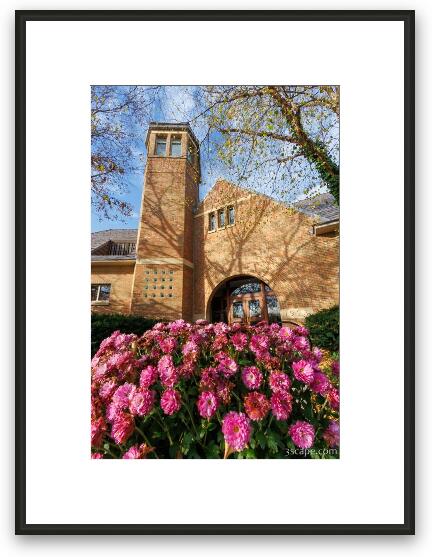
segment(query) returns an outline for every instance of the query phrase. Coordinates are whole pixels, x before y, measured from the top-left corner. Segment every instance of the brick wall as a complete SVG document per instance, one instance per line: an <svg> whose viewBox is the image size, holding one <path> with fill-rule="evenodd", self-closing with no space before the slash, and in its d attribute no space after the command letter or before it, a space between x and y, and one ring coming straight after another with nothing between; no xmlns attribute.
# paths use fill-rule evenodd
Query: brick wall
<svg viewBox="0 0 432 557"><path fill-rule="evenodd" d="M126 265L115 263L100 265L92 265L91 276L91 284L111 284L110 299L108 304L91 304L91 311L95 313L130 313L131 294L134 268L133 261L132 264Z"/></svg>
<svg viewBox="0 0 432 557"><path fill-rule="evenodd" d="M339 297L339 237L313 237L309 231L314 222L311 218L279 204L264 196L257 195L220 180L198 208L195 216L194 241L194 319L209 317L209 300L216 287L227 278L243 274L252 275L266 282L276 293L281 309L282 319L287 322L302 322L307 314L338 303ZM208 212L229 205L235 206L236 221L234 226L212 232L208 231Z"/></svg>

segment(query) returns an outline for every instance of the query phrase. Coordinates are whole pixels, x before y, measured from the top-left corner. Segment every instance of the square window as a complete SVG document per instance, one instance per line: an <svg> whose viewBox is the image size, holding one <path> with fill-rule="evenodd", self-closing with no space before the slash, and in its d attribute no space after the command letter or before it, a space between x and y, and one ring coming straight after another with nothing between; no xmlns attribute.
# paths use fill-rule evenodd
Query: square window
<svg viewBox="0 0 432 557"><path fill-rule="evenodd" d="M173 274L173 271L171 270L168 272L171 274Z"/></svg>
<svg viewBox="0 0 432 557"><path fill-rule="evenodd" d="M146 291L147 289L148 291L149 286L147 285L144 287Z"/></svg>
<svg viewBox="0 0 432 557"><path fill-rule="evenodd" d="M144 279L148 282L149 280L149 278Z"/></svg>
<svg viewBox="0 0 432 557"><path fill-rule="evenodd" d="M165 270L162 270L161 273L164 274L165 274Z"/></svg>
<svg viewBox="0 0 432 557"><path fill-rule="evenodd" d="M164 297L164 293L162 293L161 292L160 297Z"/></svg>
<svg viewBox="0 0 432 557"><path fill-rule="evenodd" d="M171 137L170 148L170 156L175 157L180 157L182 153L181 150L181 137L179 136L173 136Z"/></svg>
<svg viewBox="0 0 432 557"><path fill-rule="evenodd" d="M157 286L155 285L154 284L153 289L157 289Z"/></svg>
<svg viewBox="0 0 432 557"><path fill-rule="evenodd" d="M163 289L166 287L163 285L162 284L160 288Z"/></svg>
<svg viewBox="0 0 432 557"><path fill-rule="evenodd" d="M149 271L147 270L144 272L147 274L149 274Z"/></svg>
<svg viewBox="0 0 432 557"><path fill-rule="evenodd" d="M166 156L166 144L167 140L166 136L157 136L156 138L155 151L155 155L160 156Z"/></svg>
<svg viewBox="0 0 432 557"><path fill-rule="evenodd" d="M167 296L172 297L172 294L171 293Z"/></svg>
<svg viewBox="0 0 432 557"><path fill-rule="evenodd" d="M208 227L209 231L213 231L216 230L216 217L214 212L210 212L212 213L209 213L209 220Z"/></svg>
<svg viewBox="0 0 432 557"><path fill-rule="evenodd" d="M166 282L164 281L167 279L163 278L161 280L162 282Z"/></svg>
<svg viewBox="0 0 432 557"><path fill-rule="evenodd" d="M153 292L152 297L156 297L156 293L155 295Z"/></svg>
<svg viewBox="0 0 432 557"><path fill-rule="evenodd" d="M170 278L169 281L172 282L173 280L173 278Z"/></svg>
<svg viewBox="0 0 432 557"><path fill-rule="evenodd" d="M157 270L154 270L153 273L156 274L157 274Z"/></svg>
<svg viewBox="0 0 432 557"><path fill-rule="evenodd" d="M144 297L147 298L147 294L144 294Z"/></svg>
<svg viewBox="0 0 432 557"><path fill-rule="evenodd" d="M157 282L157 278L154 278L153 281L156 282Z"/></svg>
<svg viewBox="0 0 432 557"><path fill-rule="evenodd" d="M173 289L173 286L171 285L169 285L169 289Z"/></svg>

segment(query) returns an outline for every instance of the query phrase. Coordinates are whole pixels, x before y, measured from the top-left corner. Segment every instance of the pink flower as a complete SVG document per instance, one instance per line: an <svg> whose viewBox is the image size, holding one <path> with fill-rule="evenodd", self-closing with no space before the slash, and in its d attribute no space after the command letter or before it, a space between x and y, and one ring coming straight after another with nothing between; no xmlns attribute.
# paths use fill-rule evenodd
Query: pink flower
<svg viewBox="0 0 432 557"><path fill-rule="evenodd" d="M107 381L102 384L99 390L99 395L101 399L103 402L107 402L112 396L117 386L117 382L113 379Z"/></svg>
<svg viewBox="0 0 432 557"><path fill-rule="evenodd" d="M287 374L281 371L272 371L268 379L270 388L273 393L284 393L288 392L291 386L291 381Z"/></svg>
<svg viewBox="0 0 432 557"><path fill-rule="evenodd" d="M308 350L310 348L310 344L307 338L303 337L304 336L300 336L295 338L294 337L293 344L295 350L300 351Z"/></svg>
<svg viewBox="0 0 432 557"><path fill-rule="evenodd" d="M290 393L278 392L272 394L270 401L273 415L275 416L277 420L287 420L290 415L292 411L292 396Z"/></svg>
<svg viewBox="0 0 432 557"><path fill-rule="evenodd" d="M177 342L175 338L173 337L166 337L168 338L163 338L159 343L159 345L163 353L167 354L171 354L174 350L176 346Z"/></svg>
<svg viewBox="0 0 432 557"><path fill-rule="evenodd" d="M262 374L258 368L254 366L244 367L242 371L242 378L243 382L247 388L251 390L259 388L261 384L262 380Z"/></svg>
<svg viewBox="0 0 432 557"><path fill-rule="evenodd" d="M282 327L279 332L279 338L284 341L292 341L295 336L294 331L291 329L286 327Z"/></svg>
<svg viewBox="0 0 432 557"><path fill-rule="evenodd" d="M216 396L212 392L206 391L202 392L198 398L197 403L198 411L201 417L209 419L214 415L216 411L218 406L218 402Z"/></svg>
<svg viewBox="0 0 432 557"><path fill-rule="evenodd" d="M95 420L92 420L91 425L91 446L95 447L99 447L101 444L105 435L106 429L106 425L105 421L103 417L100 417Z"/></svg>
<svg viewBox="0 0 432 557"><path fill-rule="evenodd" d="M331 408L337 410L339 407L340 399L338 390L334 387L330 387L327 393L327 394Z"/></svg>
<svg viewBox="0 0 432 557"><path fill-rule="evenodd" d="M111 436L117 444L122 444L132 435L135 425L133 417L130 414L122 413L117 415L112 425Z"/></svg>
<svg viewBox="0 0 432 557"><path fill-rule="evenodd" d="M151 365L146 366L141 372L140 377L140 387L147 388L154 384L156 382L158 375L157 368Z"/></svg>
<svg viewBox="0 0 432 557"><path fill-rule="evenodd" d="M137 416L143 416L149 414L152 409L154 403L155 397L155 392L142 387L137 389L133 396L132 396L129 404L129 408L132 415Z"/></svg>
<svg viewBox="0 0 432 557"><path fill-rule="evenodd" d="M340 371L340 366L339 361L335 361L337 360L333 361L331 365L331 369L334 375L339 375Z"/></svg>
<svg viewBox="0 0 432 557"><path fill-rule="evenodd" d="M104 457L102 453L96 452L97 453L92 453L91 455L91 459L103 459Z"/></svg>
<svg viewBox="0 0 432 557"><path fill-rule="evenodd" d="M180 409L181 405L181 396L179 392L173 389L168 389L163 392L161 398L161 402L160 400L161 407L165 414L170 415L174 414Z"/></svg>
<svg viewBox="0 0 432 557"><path fill-rule="evenodd" d="M165 355L160 358L158 365L158 370L161 382L164 387L173 387L178 379L178 373L173 363L172 357L169 355Z"/></svg>
<svg viewBox="0 0 432 557"><path fill-rule="evenodd" d="M186 342L182 349L183 356L184 355L192 354L196 355L198 353L199 349L198 345L193 341L189 341L187 342Z"/></svg>
<svg viewBox="0 0 432 557"><path fill-rule="evenodd" d="M263 393L253 392L245 396L244 401L244 406L247 414L250 419L256 421L260 421L264 419L268 413L270 409L270 403Z"/></svg>
<svg viewBox="0 0 432 557"><path fill-rule="evenodd" d="M261 335L254 335L251 337L250 344L250 350L256 354L263 353L267 352L270 344L268 337Z"/></svg>
<svg viewBox="0 0 432 557"><path fill-rule="evenodd" d="M291 438L294 443L297 447L304 448L309 448L313 446L315 433L314 427L310 423L303 421L298 420L298 421L291 425L288 431Z"/></svg>
<svg viewBox="0 0 432 557"><path fill-rule="evenodd" d="M236 350L241 351L246 347L247 343L247 335L243 333L239 332L238 332L231 336L231 341L233 345Z"/></svg>
<svg viewBox="0 0 432 557"><path fill-rule="evenodd" d="M130 449L123 454L122 459L140 459L141 457L141 451L138 445L134 445L130 447Z"/></svg>
<svg viewBox="0 0 432 557"><path fill-rule="evenodd" d="M330 386L330 382L325 374L324 374L320 372L315 372L313 381L310 386L313 391L322 395L326 394Z"/></svg>
<svg viewBox="0 0 432 557"><path fill-rule="evenodd" d="M246 447L249 442L252 430L249 418L243 413L239 413L232 411L225 415L222 425L222 432L223 432L226 444L235 451L241 451Z"/></svg>
<svg viewBox="0 0 432 557"><path fill-rule="evenodd" d="M120 409L124 409L128 407L130 398L135 392L136 386L130 383L125 383L118 387L114 393L112 398L112 402Z"/></svg>
<svg viewBox="0 0 432 557"><path fill-rule="evenodd" d="M306 327L302 326L297 326L295 329L295 331L298 335L307 336L309 335L309 331Z"/></svg>
<svg viewBox="0 0 432 557"><path fill-rule="evenodd" d="M238 367L236 362L227 355L223 353L219 353L214 357L219 363L217 370L221 373L226 377L229 377L233 375L238 371Z"/></svg>
<svg viewBox="0 0 432 557"><path fill-rule="evenodd" d="M292 367L295 378L299 381L303 382L307 384L312 384L314 377L314 372L313 368L310 363L304 360L300 360L300 361L292 363Z"/></svg>
<svg viewBox="0 0 432 557"><path fill-rule="evenodd" d="M327 444L332 448L338 446L340 442L340 430L339 425L336 421L332 420L329 424L327 428L322 435Z"/></svg>

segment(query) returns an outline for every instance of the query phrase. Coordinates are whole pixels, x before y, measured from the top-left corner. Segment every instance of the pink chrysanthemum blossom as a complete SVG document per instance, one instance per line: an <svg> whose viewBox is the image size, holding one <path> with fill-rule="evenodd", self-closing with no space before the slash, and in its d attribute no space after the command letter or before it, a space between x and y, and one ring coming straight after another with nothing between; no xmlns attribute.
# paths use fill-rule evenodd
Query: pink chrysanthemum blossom
<svg viewBox="0 0 432 557"><path fill-rule="evenodd" d="M205 326L208 325L208 321L203 319L199 319L197 320L196 320L195 324L201 327L201 326Z"/></svg>
<svg viewBox="0 0 432 557"><path fill-rule="evenodd" d="M192 354L197 355L199 348L195 341L189 340L190 341L186 342L182 349L182 352L184 356L186 356Z"/></svg>
<svg viewBox="0 0 432 557"><path fill-rule="evenodd" d="M262 380L262 374L260 370L255 366L249 366L243 368L242 373L242 380L244 384L248 389L252 390L257 389L260 387Z"/></svg>
<svg viewBox="0 0 432 557"><path fill-rule="evenodd" d="M307 384L311 384L314 379L314 370L312 366L309 362L304 360L300 360L300 361L292 363L292 367L294 376L297 380Z"/></svg>
<svg viewBox="0 0 432 557"><path fill-rule="evenodd" d="M293 340L295 336L294 332L291 328L285 327L281 327L280 331L279 332L279 338L284 341L291 341Z"/></svg>
<svg viewBox="0 0 432 557"><path fill-rule="evenodd" d="M231 358L227 355L223 353L219 353L214 357L219 363L217 370L226 377L228 378L233 375L238 371L238 366L236 362Z"/></svg>
<svg viewBox="0 0 432 557"><path fill-rule="evenodd" d="M299 337L295 337L293 341L293 345L294 349L301 352L302 351L309 350L310 346L308 339L303 336L297 336Z"/></svg>
<svg viewBox="0 0 432 557"><path fill-rule="evenodd" d="M99 447L101 444L105 435L106 429L106 423L103 417L99 417L91 422L91 446L95 447Z"/></svg>
<svg viewBox="0 0 432 557"><path fill-rule="evenodd" d="M112 425L111 436L117 444L121 444L125 442L132 435L134 428L134 418L130 414L122 413L117 415Z"/></svg>
<svg viewBox="0 0 432 557"><path fill-rule="evenodd" d="M103 459L104 457L102 453L96 452L91 454L91 459Z"/></svg>
<svg viewBox="0 0 432 557"><path fill-rule="evenodd" d="M329 388L331 385L329 380L326 375L320 372L315 372L313 381L310 386L313 391L320 394L324 396L327 392Z"/></svg>
<svg viewBox="0 0 432 557"><path fill-rule="evenodd" d="M234 386L234 384L227 379L223 378L219 378L216 382L215 391L216 397L224 404L229 404L231 397L231 392Z"/></svg>
<svg viewBox="0 0 432 557"><path fill-rule="evenodd" d="M216 335L224 334L228 332L229 330L229 326L225 323L221 322L217 322L219 323L214 324L214 331Z"/></svg>
<svg viewBox="0 0 432 557"><path fill-rule="evenodd" d="M310 423L303 421L298 420L298 421L291 425L288 431L291 438L294 443L297 447L306 449L312 447L314 440L315 432L314 428Z"/></svg>
<svg viewBox="0 0 432 557"><path fill-rule="evenodd" d="M180 409L181 405L181 396L179 392L173 389L167 389L162 393L160 404L163 411L166 415L172 415Z"/></svg>
<svg viewBox="0 0 432 557"><path fill-rule="evenodd" d="M269 338L265 336L261 335L254 335L251 337L250 344L250 350L256 354L260 354L265 353L268 351L270 343Z"/></svg>
<svg viewBox="0 0 432 557"><path fill-rule="evenodd" d="M137 444L132 446L131 445L130 449L123 454L122 459L141 459L142 457L142 452L140 447Z"/></svg>
<svg viewBox="0 0 432 557"><path fill-rule="evenodd" d="M232 449L236 451L241 451L246 447L249 442L252 430L249 418L243 413L239 413L232 411L225 415L222 425L222 431L227 445Z"/></svg>
<svg viewBox="0 0 432 557"><path fill-rule="evenodd" d="M151 365L148 365L141 371L139 385L140 383L140 387L147 388L154 384L156 381L158 376L158 372L156 367Z"/></svg>
<svg viewBox="0 0 432 557"><path fill-rule="evenodd" d="M244 401L244 407L247 414L250 419L256 421L260 421L264 419L267 415L270 409L270 403L263 393L256 392L252 392L245 396Z"/></svg>
<svg viewBox="0 0 432 557"><path fill-rule="evenodd" d="M136 390L136 386L130 383L125 383L118 387L114 393L112 397L112 401L118 408L123 409L127 408L129 404L130 397L134 394Z"/></svg>
<svg viewBox="0 0 432 557"><path fill-rule="evenodd" d="M173 337L169 336L160 340L159 345L161 349L164 354L171 354L174 350L175 349L177 344L177 340Z"/></svg>
<svg viewBox="0 0 432 557"><path fill-rule="evenodd" d="M303 336L307 336L309 335L309 331L306 327L302 326L298 326L295 328L295 332L299 335Z"/></svg>
<svg viewBox="0 0 432 557"><path fill-rule="evenodd" d="M155 399L155 392L146 388L139 387L131 398L129 405L129 409L132 415L137 416L144 416L150 413L153 407Z"/></svg>
<svg viewBox="0 0 432 557"><path fill-rule="evenodd" d="M268 381L270 388L273 393L284 393L288 392L291 386L291 381L288 375L281 371L274 371L270 373Z"/></svg>
<svg viewBox="0 0 432 557"><path fill-rule="evenodd" d="M339 446L340 440L340 430L339 425L336 421L332 420L324 432L322 436L328 445L332 448Z"/></svg>
<svg viewBox="0 0 432 557"><path fill-rule="evenodd" d="M212 392L206 391L200 394L197 401L197 405L198 411L201 417L209 419L215 414L218 406L218 401L215 395Z"/></svg>
<svg viewBox="0 0 432 557"><path fill-rule="evenodd" d="M328 397L331 408L335 410L339 409L340 399L338 390L334 387L330 387L327 393L327 397Z"/></svg>
<svg viewBox="0 0 432 557"><path fill-rule="evenodd" d="M241 351L246 347L247 343L247 335L243 333L239 332L238 332L231 336L231 341L233 345L236 350Z"/></svg>
<svg viewBox="0 0 432 557"><path fill-rule="evenodd" d="M318 365L321 361L323 357L323 353L319 348L315 347L312 349L313 358Z"/></svg>
<svg viewBox="0 0 432 557"><path fill-rule="evenodd" d="M218 334L215 338L212 344L212 350L214 351L218 351L224 348L228 343L228 339L227 335L223 334Z"/></svg>
<svg viewBox="0 0 432 557"><path fill-rule="evenodd" d="M178 379L178 372L173 363L172 357L169 355L165 355L160 358L158 365L158 370L161 383L165 387L173 387Z"/></svg>
<svg viewBox="0 0 432 557"><path fill-rule="evenodd" d="M270 401L273 415L275 416L277 420L287 420L290 415L292 411L292 395L289 393L278 392L272 394Z"/></svg>
<svg viewBox="0 0 432 557"><path fill-rule="evenodd" d="M118 416L123 412L122 408L121 408L117 405L112 402L106 406L106 419L109 423L113 423L117 417Z"/></svg>
<svg viewBox="0 0 432 557"><path fill-rule="evenodd" d="M99 395L102 401L106 402L111 399L112 396L117 387L117 383L115 379L110 379L102 384L99 390Z"/></svg>

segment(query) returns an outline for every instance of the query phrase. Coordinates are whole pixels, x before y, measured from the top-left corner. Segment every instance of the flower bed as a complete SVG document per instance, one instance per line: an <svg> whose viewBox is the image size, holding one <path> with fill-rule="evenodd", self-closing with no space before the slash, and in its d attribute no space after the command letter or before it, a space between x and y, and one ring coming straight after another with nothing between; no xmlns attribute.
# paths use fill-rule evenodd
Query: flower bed
<svg viewBox="0 0 432 557"><path fill-rule="evenodd" d="M290 328L261 323L256 326L212 324L202 321L190 324L181 320L169 323L159 323L141 336L116 332L102 342L92 361L92 404L91 427L92 458L337 458L339 441L339 364L324 351L310 345L307 328L302 327Z"/></svg>

